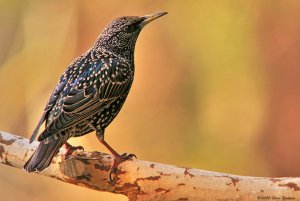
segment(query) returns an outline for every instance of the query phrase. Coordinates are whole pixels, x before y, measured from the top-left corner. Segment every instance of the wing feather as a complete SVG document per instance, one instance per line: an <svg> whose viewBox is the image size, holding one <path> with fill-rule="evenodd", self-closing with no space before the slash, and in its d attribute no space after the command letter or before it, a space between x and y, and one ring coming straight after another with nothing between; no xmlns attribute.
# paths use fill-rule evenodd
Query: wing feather
<svg viewBox="0 0 300 201"><path fill-rule="evenodd" d="M125 62L117 61L119 62L107 62L105 66L110 70L105 71L100 69L99 76L94 76L94 80L89 80L92 84L84 88L78 88L79 84L78 80L73 82L75 83L63 99L62 111L56 118L52 120L50 124L47 127L41 134L38 139L39 141L43 140L56 133L66 130L83 121L93 115L106 108L112 103L119 98L123 96L126 96L133 80L133 76L123 69L130 68L130 66ZM115 67L121 68L116 65L122 65L123 71L116 72ZM99 68L99 64L90 64L98 68ZM90 73L85 73L82 74L90 77ZM110 79L113 73L115 72L114 79ZM87 77L81 78L83 80L87 80ZM105 72L105 80L102 76ZM91 65L85 68L90 69ZM118 58L112 58L116 60ZM109 61L109 58L106 59Z"/></svg>
<svg viewBox="0 0 300 201"><path fill-rule="evenodd" d="M46 119L49 112L55 104L58 98L58 97L62 91L66 84L66 81L62 79L61 79L50 96L49 100L45 107L43 114L38 123L31 137L30 138L30 143L32 143L36 137L39 131L40 127Z"/></svg>

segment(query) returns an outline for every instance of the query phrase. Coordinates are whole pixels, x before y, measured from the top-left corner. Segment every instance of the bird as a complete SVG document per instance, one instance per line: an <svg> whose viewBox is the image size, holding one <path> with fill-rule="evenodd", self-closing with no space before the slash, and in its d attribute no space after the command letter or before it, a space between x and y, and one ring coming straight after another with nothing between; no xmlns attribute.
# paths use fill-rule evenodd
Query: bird
<svg viewBox="0 0 300 201"><path fill-rule="evenodd" d="M104 136L105 130L109 124L113 121L121 109L127 97L133 82L134 76L134 52L137 39L142 29L149 23L158 18L167 14L167 12L161 12L142 16L125 16L117 18L107 25L97 38L92 47L82 55L78 57L69 65L61 76L52 93L46 105L43 113L30 139L31 144L39 133L38 139L39 144L35 151L22 168L27 172L38 172L43 170L49 166L54 156L58 153L60 148L65 145L67 150L65 155L66 159L75 150L84 148L80 146L74 147L66 141L72 137L79 137L96 130L96 135L99 140L110 152L114 158L110 170L109 178L112 182L112 174L114 174L119 164L136 156L133 154L120 154L116 151L105 141ZM45 125L44 129L39 135L40 126Z"/></svg>

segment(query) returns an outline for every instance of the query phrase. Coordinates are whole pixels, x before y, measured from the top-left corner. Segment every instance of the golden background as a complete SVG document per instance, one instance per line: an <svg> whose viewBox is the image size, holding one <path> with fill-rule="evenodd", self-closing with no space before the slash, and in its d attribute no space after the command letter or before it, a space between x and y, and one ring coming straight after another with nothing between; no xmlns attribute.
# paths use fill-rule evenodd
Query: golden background
<svg viewBox="0 0 300 201"><path fill-rule="evenodd" d="M60 75L71 61L89 48L105 25L115 18L126 15L143 15L167 10L169 14L148 25L141 33L137 43L135 57L136 71L134 84L122 111L106 131L106 139L117 151L134 153L141 159L177 165L252 176L300 176L300 10L299 1L269 0L240 1L236 0L213 1L209 0L179 1L143 1L139 0L125 1L104 1L46 0L42 1L0 0L0 130L29 137L40 117L45 104ZM23 200L42 201L87 200L127 200L124 196L97 192L33 174L26 174L22 171L0 164L0 200L7 201ZM81 144L88 150L108 151L96 140L94 133L85 137L69 140L74 144Z"/></svg>

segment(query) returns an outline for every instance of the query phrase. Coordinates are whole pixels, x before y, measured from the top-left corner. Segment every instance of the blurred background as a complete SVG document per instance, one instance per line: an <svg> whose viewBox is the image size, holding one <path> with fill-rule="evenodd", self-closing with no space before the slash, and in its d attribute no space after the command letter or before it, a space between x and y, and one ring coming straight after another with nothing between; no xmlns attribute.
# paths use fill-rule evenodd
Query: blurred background
<svg viewBox="0 0 300 201"><path fill-rule="evenodd" d="M141 159L176 165L251 176L300 176L300 5L298 1L261 0L245 1L234 0L220 1L201 0L187 1L148 1L134 0L130 1L70 0L61 1L57 0L0 0L0 130L6 131L26 137L30 136L42 113L45 104L60 75L71 61L89 48L105 25L117 17L127 15L142 15L168 10L168 15L152 23L142 31L137 43L135 57L136 71L134 84L122 111L106 131L106 139L117 151L134 153ZM26 174L20 170L0 164L0 190L1 200L11 201L21 199L25 201L52 200L62 201L66 199L76 201L87 198L91 201L106 200L127 200L124 196L97 192L33 174ZM71 140L70 143L83 145L88 150L108 151L96 140L95 134Z"/></svg>

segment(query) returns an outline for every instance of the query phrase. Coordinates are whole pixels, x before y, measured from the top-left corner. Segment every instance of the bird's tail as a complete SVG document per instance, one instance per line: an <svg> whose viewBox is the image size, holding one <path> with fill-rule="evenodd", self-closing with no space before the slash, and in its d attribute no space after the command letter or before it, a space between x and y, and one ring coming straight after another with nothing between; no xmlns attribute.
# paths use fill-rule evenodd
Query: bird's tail
<svg viewBox="0 0 300 201"><path fill-rule="evenodd" d="M53 138L47 142L44 141L46 140L41 141L38 147L35 151L34 153L26 163L23 168L25 171L29 173L35 171L41 171L49 166L53 158L58 152L61 146L67 141L67 137L62 137L57 139Z"/></svg>

